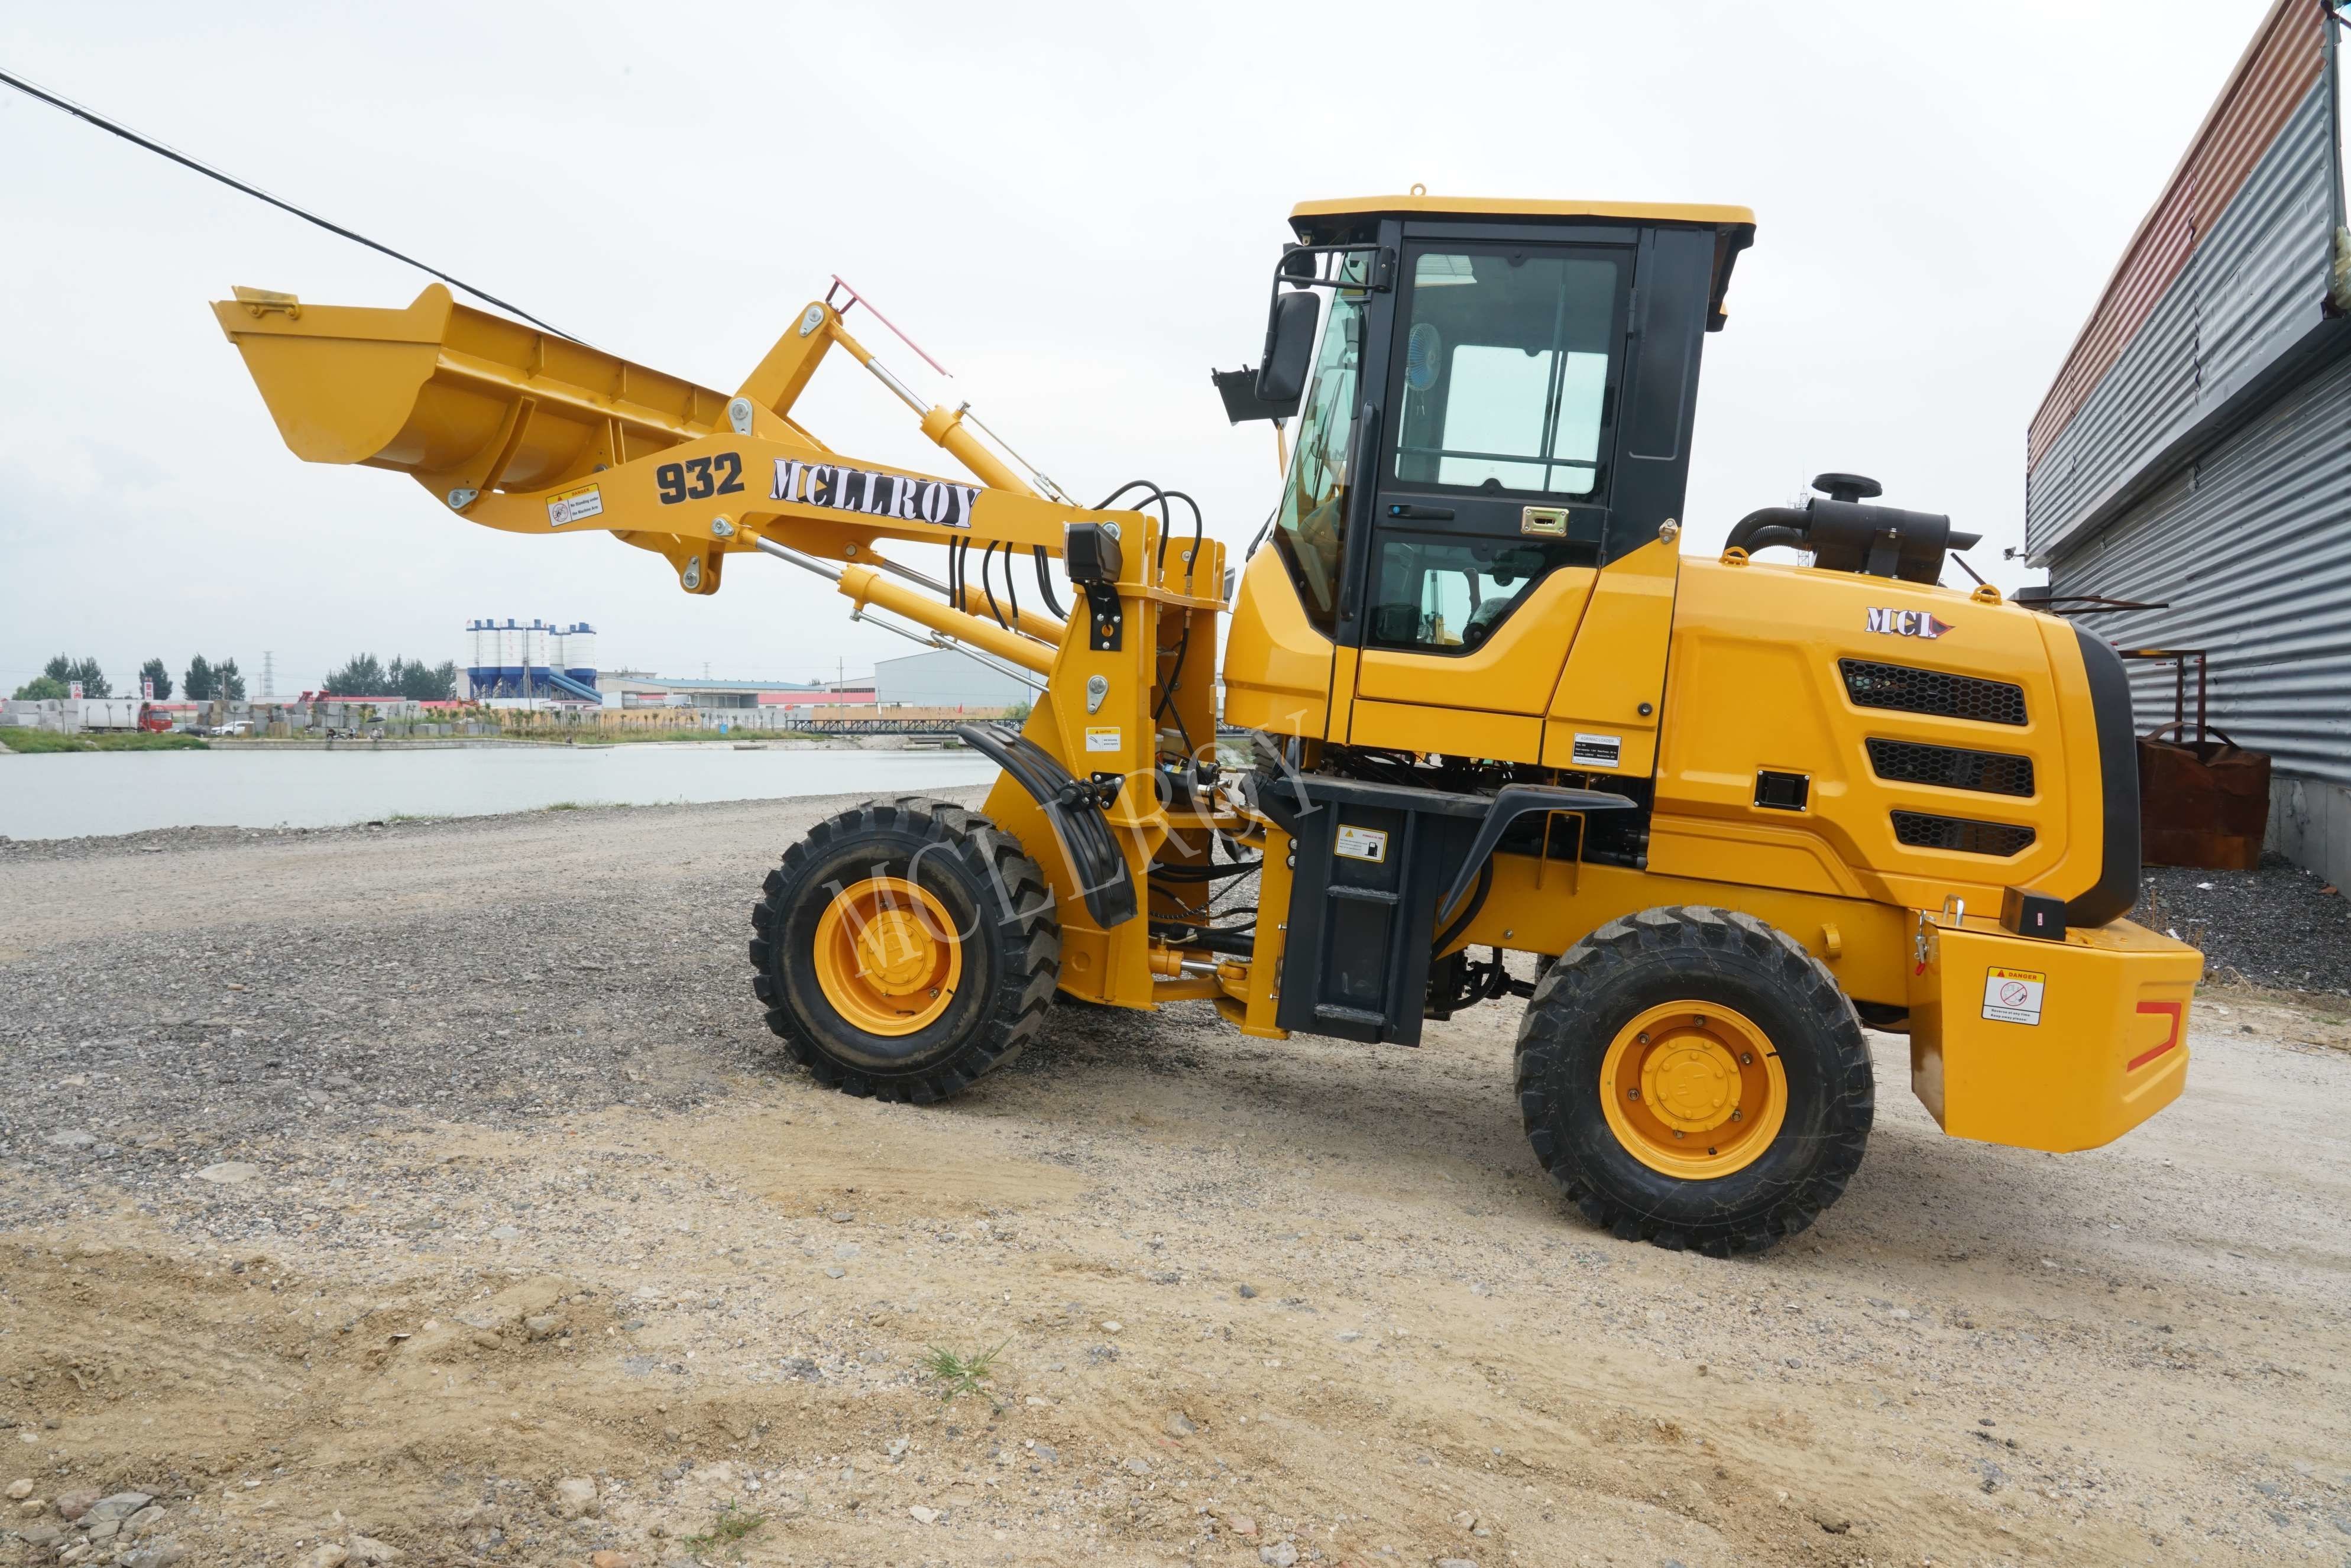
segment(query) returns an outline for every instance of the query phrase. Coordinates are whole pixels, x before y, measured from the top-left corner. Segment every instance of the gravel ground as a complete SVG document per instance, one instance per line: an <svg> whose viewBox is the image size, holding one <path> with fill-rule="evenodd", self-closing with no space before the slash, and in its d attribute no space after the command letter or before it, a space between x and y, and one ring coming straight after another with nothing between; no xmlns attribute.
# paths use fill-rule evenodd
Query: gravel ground
<svg viewBox="0 0 2351 1568"><path fill-rule="evenodd" d="M2226 982L2340 997L2351 995L2351 903L2314 874L2272 852L2255 872L2228 872L2171 867L2150 868L2143 873L2147 892L2134 917L2200 947L2207 953L2208 975Z"/></svg>
<svg viewBox="0 0 2351 1568"><path fill-rule="evenodd" d="M761 867L836 800L534 814L304 834L206 831L0 848L0 1563L1644 1563L2351 1562L2351 1030L2339 1010L2249 990L2206 990L2189 1097L2115 1147L2060 1159L1944 1140L1907 1094L1905 1043L1878 1038L1879 1117L1868 1160L1843 1202L1801 1239L1760 1260L1722 1263L1616 1243L1565 1214L1527 1152L1508 1092L1515 1009L1496 1004L1431 1027L1424 1050L1248 1040L1195 1004L1149 1017L1066 1007L1020 1061L945 1108L883 1106L824 1093L778 1059L747 996L744 926ZM923 1364L934 1347L997 1357L959 1397Z"/></svg>

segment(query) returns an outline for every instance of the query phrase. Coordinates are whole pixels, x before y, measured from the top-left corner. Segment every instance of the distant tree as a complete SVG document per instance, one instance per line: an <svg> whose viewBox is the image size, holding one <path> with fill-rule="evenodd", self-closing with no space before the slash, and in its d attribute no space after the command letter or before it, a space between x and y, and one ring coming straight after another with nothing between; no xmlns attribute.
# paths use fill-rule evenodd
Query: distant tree
<svg viewBox="0 0 2351 1568"><path fill-rule="evenodd" d="M62 653L50 659L43 671L46 675L64 686L77 681L82 683L84 697L101 698L111 695L110 685L95 658L73 659Z"/></svg>
<svg viewBox="0 0 2351 1568"><path fill-rule="evenodd" d="M420 660L409 661L394 659L387 670L388 692L394 692L406 700L432 702L454 700L456 673L454 662L445 662L435 668Z"/></svg>
<svg viewBox="0 0 2351 1568"><path fill-rule="evenodd" d="M213 667L217 688L215 695L228 702L244 702L247 696L246 685L234 658L222 661Z"/></svg>
<svg viewBox="0 0 2351 1568"><path fill-rule="evenodd" d="M160 658L153 658L143 664L140 673L141 681L152 684L152 700L160 702L169 700L172 695L173 684L167 667Z"/></svg>
<svg viewBox="0 0 2351 1568"><path fill-rule="evenodd" d="M199 653L192 659L183 680L183 690L185 700L193 703L205 703L213 700L216 694L216 676L212 664Z"/></svg>
<svg viewBox="0 0 2351 1568"><path fill-rule="evenodd" d="M45 674L19 686L14 694L15 700L61 700L68 696L68 689L64 684Z"/></svg>
<svg viewBox="0 0 2351 1568"><path fill-rule="evenodd" d="M350 696L389 695L386 670L373 653L363 653L348 661L346 664L327 676L324 690L336 695Z"/></svg>

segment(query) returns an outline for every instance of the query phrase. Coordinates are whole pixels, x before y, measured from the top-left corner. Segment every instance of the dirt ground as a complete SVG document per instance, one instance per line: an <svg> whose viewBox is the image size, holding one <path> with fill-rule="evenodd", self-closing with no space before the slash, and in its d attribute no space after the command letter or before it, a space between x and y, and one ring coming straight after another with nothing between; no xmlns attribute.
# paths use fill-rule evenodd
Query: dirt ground
<svg viewBox="0 0 2351 1568"><path fill-rule="evenodd" d="M1534 1166L1508 1090L1516 1003L1432 1025L1424 1049L1247 1040L1194 1005L1149 1018L1065 1006L1024 1058L945 1108L881 1106L821 1092L769 1049L742 951L762 869L834 800L567 812L319 833L195 832L0 849L0 1562L207 1563L794 1563L1911 1564L2351 1563L2351 1023L2283 993L2207 991L2185 1101L2111 1149L2060 1158L1947 1141L1909 1096L1903 1041L1877 1037L1878 1124L1861 1175L1810 1233L1758 1260L1719 1261L1615 1242L1567 1212ZM960 1395L923 1366L934 1349L995 1359Z"/></svg>

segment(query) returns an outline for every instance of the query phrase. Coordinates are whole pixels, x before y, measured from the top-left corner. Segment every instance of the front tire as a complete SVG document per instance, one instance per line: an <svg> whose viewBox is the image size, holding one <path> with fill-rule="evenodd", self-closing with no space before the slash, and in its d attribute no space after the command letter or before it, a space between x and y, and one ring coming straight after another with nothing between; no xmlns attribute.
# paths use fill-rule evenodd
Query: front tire
<svg viewBox="0 0 2351 1568"><path fill-rule="evenodd" d="M1017 842L986 817L945 801L912 797L869 803L820 823L768 873L753 915L754 987L770 1028L819 1082L852 1094L924 1103L950 1097L1016 1055L1037 1032L1058 988L1061 935L1043 875Z"/></svg>
<svg viewBox="0 0 2351 1568"><path fill-rule="evenodd" d="M1538 984L1519 1034L1516 1084L1531 1145L1557 1186L1588 1218L1623 1239L1722 1255L1760 1250L1804 1228L1840 1195L1861 1161L1875 1108L1872 1067L1858 1016L1826 968L1787 936L1742 913L1694 906L1653 909L1603 925L1564 954Z"/></svg>

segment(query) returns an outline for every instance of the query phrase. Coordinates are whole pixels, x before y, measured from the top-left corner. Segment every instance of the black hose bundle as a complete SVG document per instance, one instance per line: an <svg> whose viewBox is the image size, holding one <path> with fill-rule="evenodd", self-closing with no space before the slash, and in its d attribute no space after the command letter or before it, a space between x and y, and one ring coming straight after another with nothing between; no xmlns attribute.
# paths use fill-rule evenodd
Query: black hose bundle
<svg viewBox="0 0 2351 1568"><path fill-rule="evenodd" d="M1050 557L1044 546L1037 546L1032 549L1040 593L1048 610L1056 619L1064 620L1068 619L1068 612L1060 601L1052 588L1050 576Z"/></svg>
<svg viewBox="0 0 2351 1568"><path fill-rule="evenodd" d="M1154 567L1164 576L1165 554L1172 529L1171 500L1181 500L1192 509L1195 519L1194 542L1186 574L1186 591L1191 590L1204 539L1204 519L1197 503L1182 491L1167 491L1146 480L1129 481L1106 497L1094 509L1103 510L1138 488L1150 494L1146 505L1155 503L1162 514L1162 528ZM1190 619L1186 614L1160 700L1153 713L1154 727L1167 714L1180 682L1188 650ZM1179 709L1173 716L1187 758L1192 758L1196 749Z"/></svg>

